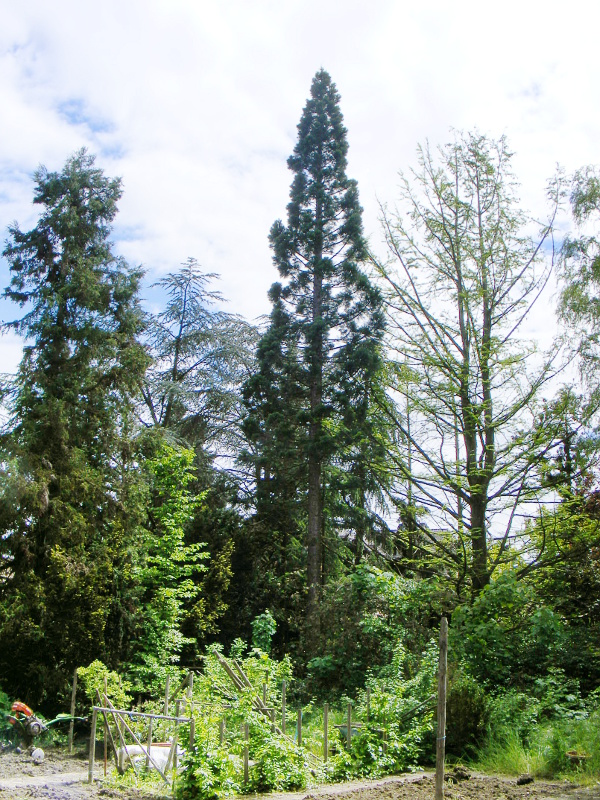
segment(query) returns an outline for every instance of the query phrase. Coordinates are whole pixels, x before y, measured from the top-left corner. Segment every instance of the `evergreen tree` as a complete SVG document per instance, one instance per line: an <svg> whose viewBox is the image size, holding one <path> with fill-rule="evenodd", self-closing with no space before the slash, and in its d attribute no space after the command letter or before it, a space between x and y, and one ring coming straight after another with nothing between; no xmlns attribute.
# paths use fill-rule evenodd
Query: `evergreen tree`
<svg viewBox="0 0 600 800"><path fill-rule="evenodd" d="M42 209L34 229L24 232L14 223L4 253L13 276L4 296L26 308L26 314L7 326L24 335L27 342L13 389L12 423L2 439L4 478L0 498L1 553L0 596L0 669L8 687L36 703L62 689L62 682L74 667L98 657L115 661L127 636L134 532L144 518L145 489L140 480L131 437L131 396L139 387L147 362L146 350L136 341L143 322L137 298L141 272L114 255L108 238L121 193L120 180L107 178L94 164L94 158L82 150L69 159L61 173L36 170L34 203Z"/></svg>
<svg viewBox="0 0 600 800"><path fill-rule="evenodd" d="M287 212L287 225L278 220L271 228L270 239L274 261L283 281L272 286L270 293L273 309L270 325L259 346L259 372L246 388L250 415L246 428L254 446L258 485L258 502L289 508L301 503L305 509L307 561L306 572L308 593L307 620L308 645L315 641L319 630L319 593L323 575L324 485L325 469L342 446L337 432L338 422L355 397L340 390L348 382L364 383L369 372L379 367L378 351L384 328L380 296L359 267L367 256L356 182L346 176L348 146L337 90L325 70L316 73L298 128L298 141L287 164L294 175ZM280 505L282 493L286 502Z"/></svg>

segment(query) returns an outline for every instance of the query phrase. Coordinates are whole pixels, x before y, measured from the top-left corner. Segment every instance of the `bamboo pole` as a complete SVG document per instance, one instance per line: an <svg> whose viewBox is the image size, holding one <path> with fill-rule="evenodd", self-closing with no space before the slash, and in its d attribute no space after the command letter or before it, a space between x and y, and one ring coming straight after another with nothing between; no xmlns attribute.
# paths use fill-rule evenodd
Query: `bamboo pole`
<svg viewBox="0 0 600 800"><path fill-rule="evenodd" d="M88 771L88 784L93 782L95 754L96 730L97 720L97 711L94 707L92 715L90 738L89 760Z"/></svg>
<svg viewBox="0 0 600 800"><path fill-rule="evenodd" d="M165 688L164 711L164 715L166 718L169 714L169 697L170 681L170 677L168 674L166 677Z"/></svg>
<svg viewBox="0 0 600 800"><path fill-rule="evenodd" d="M190 670L189 675L187 695L187 700L189 704L190 728L190 743L189 741L190 750L193 750L195 745L195 729L194 710L193 695L194 673Z"/></svg>
<svg viewBox="0 0 600 800"><path fill-rule="evenodd" d="M297 743L298 747L302 747L302 710L298 708L297 715Z"/></svg>
<svg viewBox="0 0 600 800"><path fill-rule="evenodd" d="M285 735L286 732L286 683L285 679L282 683L282 730Z"/></svg>
<svg viewBox="0 0 600 800"><path fill-rule="evenodd" d="M152 744L152 734L153 720L151 717L149 721L147 744L146 765L147 770L150 765L150 757L149 755L151 750Z"/></svg>
<svg viewBox="0 0 600 800"><path fill-rule="evenodd" d="M180 700L176 700L176 715L178 719L175 726L175 730L173 735L173 739L165 768L165 774L170 769L172 764L175 771L177 768L177 747L179 727Z"/></svg>
<svg viewBox="0 0 600 800"><path fill-rule="evenodd" d="M123 774L125 770L125 755L133 767L136 777L138 773L137 769L133 760L130 756L124 737L122 726L126 727L131 732L129 728L106 695L104 699L107 707L113 711L111 711L116 727L120 744L117 769L120 774ZM132 734L138 744L139 740Z"/></svg>
<svg viewBox="0 0 600 800"><path fill-rule="evenodd" d="M125 720L123 718L123 724L130 734L136 743L141 749L143 754L145 753L150 759L152 765L159 773L165 782L170 786L171 783L158 765L154 759L150 751L146 750L134 732L130 728ZM113 705L108 701L109 709L108 707L108 712L112 714L114 719L119 714L118 710L109 707ZM103 711L106 709L96 709Z"/></svg>
<svg viewBox="0 0 600 800"><path fill-rule="evenodd" d="M97 701L99 705L99 709L103 715L105 736L108 735L108 739L110 742L116 767L118 768L118 757L117 750L108 722L108 718L106 712L102 708L102 699L99 690L96 690Z"/></svg>
<svg viewBox="0 0 600 800"><path fill-rule="evenodd" d="M167 717L169 714L170 687L170 675L167 674L165 682L165 693L163 709L164 716ZM164 737L166 740L167 729L166 722L164 728Z"/></svg>
<svg viewBox="0 0 600 800"><path fill-rule="evenodd" d="M73 751L74 725L74 720L76 704L77 676L77 669L75 668L73 676L72 690L70 712L71 718L69 726L68 743L68 752L70 756Z"/></svg>
<svg viewBox="0 0 600 800"><path fill-rule="evenodd" d="M446 684L448 637L448 623L446 617L442 617L440 626L439 649L438 688L437 726L436 749L436 767L435 800L444 800L444 779L446 710Z"/></svg>
<svg viewBox="0 0 600 800"><path fill-rule="evenodd" d="M244 739L245 743L243 757L244 780L244 784L248 784L249 780L249 744L248 746L249 738L249 726L246 722L243 727L244 731Z"/></svg>
<svg viewBox="0 0 600 800"><path fill-rule="evenodd" d="M352 714L352 707L351 703L347 703L347 746L349 750L351 746L351 736Z"/></svg>
<svg viewBox="0 0 600 800"><path fill-rule="evenodd" d="M323 757L324 763L327 763L328 757L328 721L329 705L326 703L324 706L324 715L323 719L324 733L324 748Z"/></svg>

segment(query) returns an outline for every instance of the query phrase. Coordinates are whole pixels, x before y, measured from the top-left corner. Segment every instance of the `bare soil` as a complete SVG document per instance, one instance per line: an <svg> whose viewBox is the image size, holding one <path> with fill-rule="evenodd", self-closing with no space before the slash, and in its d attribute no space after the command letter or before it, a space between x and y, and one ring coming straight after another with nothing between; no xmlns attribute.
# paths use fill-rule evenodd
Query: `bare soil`
<svg viewBox="0 0 600 800"><path fill-rule="evenodd" d="M44 762L39 765L34 764L29 753L18 754L14 751L0 752L0 800L28 800L33 797L42 800L96 800L102 798L118 800L156 800L169 797L166 787L162 794L134 789L115 789L102 783L103 766L98 764L95 783L87 785L87 761L83 753L79 756L69 756L62 750L51 748L46 750ZM515 778L474 774L467 779L446 782L445 797L449 800L600 800L600 786L580 787L568 782L550 782L538 781L518 786ZM269 800L434 800L434 778L431 772L387 778L375 781L358 781L321 787L302 792L269 795Z"/></svg>

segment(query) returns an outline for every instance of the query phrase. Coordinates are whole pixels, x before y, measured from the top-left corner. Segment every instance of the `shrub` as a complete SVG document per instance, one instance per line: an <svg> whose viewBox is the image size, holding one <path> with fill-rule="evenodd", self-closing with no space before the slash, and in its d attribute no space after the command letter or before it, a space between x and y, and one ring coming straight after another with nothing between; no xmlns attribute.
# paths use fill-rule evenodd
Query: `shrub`
<svg viewBox="0 0 600 800"><path fill-rule="evenodd" d="M450 673L446 710L447 718L447 730L446 749L447 753L459 757L474 752L475 748L482 745L485 740L490 713L489 702L485 691L470 675L460 672Z"/></svg>
<svg viewBox="0 0 600 800"><path fill-rule="evenodd" d="M182 760L180 776L177 780L174 793L176 800L215 800L237 794L241 791L236 769L232 759L223 748L212 752L201 746L197 746L193 751L187 753Z"/></svg>

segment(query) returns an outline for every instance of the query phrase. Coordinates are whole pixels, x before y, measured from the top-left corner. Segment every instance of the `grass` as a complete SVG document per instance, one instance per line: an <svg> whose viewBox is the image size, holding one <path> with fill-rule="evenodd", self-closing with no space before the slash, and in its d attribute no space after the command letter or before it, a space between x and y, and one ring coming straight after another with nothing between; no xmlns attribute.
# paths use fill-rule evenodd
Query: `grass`
<svg viewBox="0 0 600 800"><path fill-rule="evenodd" d="M472 765L483 772L513 775L528 773L538 778L572 780L584 784L597 783L600 779L600 712L596 711L587 718L579 719L562 719L540 724L533 728L525 742L515 733L505 733L490 739L478 753ZM577 763L567 756L570 751L587 756Z"/></svg>

